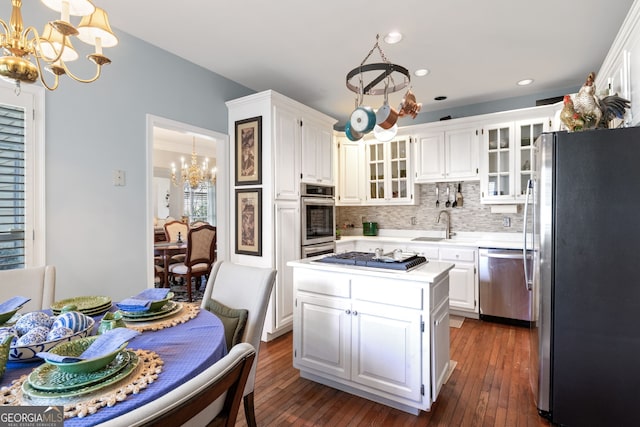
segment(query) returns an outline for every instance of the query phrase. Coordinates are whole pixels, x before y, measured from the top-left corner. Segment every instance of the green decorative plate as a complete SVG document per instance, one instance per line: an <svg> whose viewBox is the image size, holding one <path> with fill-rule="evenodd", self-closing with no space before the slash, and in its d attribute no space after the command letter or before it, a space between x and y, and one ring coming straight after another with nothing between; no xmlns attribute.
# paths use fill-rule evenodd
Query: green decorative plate
<svg viewBox="0 0 640 427"><path fill-rule="evenodd" d="M154 312L149 311L139 312L133 312L119 310L122 312L124 318L127 319L145 318L152 317L169 312L175 309L178 303L174 301L167 301L161 308Z"/></svg>
<svg viewBox="0 0 640 427"><path fill-rule="evenodd" d="M168 292L165 298L161 300L157 300L152 302L149 307L149 312L157 312L161 310L164 307L166 303L174 297L174 293L172 292Z"/></svg>
<svg viewBox="0 0 640 427"><path fill-rule="evenodd" d="M178 302L170 301L158 312L146 312L142 314L135 313L135 315L130 317L128 316L128 312L123 312L123 319L127 322L143 322L160 319L171 316L178 312L182 309L182 304Z"/></svg>
<svg viewBox="0 0 640 427"><path fill-rule="evenodd" d="M92 385L108 379L115 375L126 367L129 363L131 359L131 353L128 351L122 351L116 356L114 360L102 369L92 372L81 374L73 374L62 372L54 365L45 363L35 368L29 376L28 379L29 384L35 389L43 391L55 391L57 392L74 390Z"/></svg>
<svg viewBox="0 0 640 427"><path fill-rule="evenodd" d="M81 310L82 313L88 316L94 317L103 314L111 309L112 305L111 303L106 305L99 308L88 310Z"/></svg>
<svg viewBox="0 0 640 427"><path fill-rule="evenodd" d="M54 302L51 307L53 312L60 312L64 306L69 305L76 305L79 312L80 311L93 310L101 308L108 305L110 307L112 302L111 298L104 296L82 296L62 300Z"/></svg>
<svg viewBox="0 0 640 427"><path fill-rule="evenodd" d="M139 359L135 352L127 350L126 352L129 354L130 360L128 364L121 370L111 377L101 380L97 383L72 390L65 390L47 391L35 389L30 383L29 381L24 381L22 387L23 394L33 398L49 398L53 399L58 398L66 398L75 397L91 393L114 384L122 380L131 374L139 364Z"/></svg>
<svg viewBox="0 0 640 427"><path fill-rule="evenodd" d="M46 363L57 366L60 371L72 374L82 374L97 371L103 368L115 358L118 353L125 349L128 342L122 344L118 349L102 356L90 359L67 363L53 361L45 358ZM49 352L57 355L64 356L76 357L80 355L91 346L98 336L91 336L59 344L50 350Z"/></svg>

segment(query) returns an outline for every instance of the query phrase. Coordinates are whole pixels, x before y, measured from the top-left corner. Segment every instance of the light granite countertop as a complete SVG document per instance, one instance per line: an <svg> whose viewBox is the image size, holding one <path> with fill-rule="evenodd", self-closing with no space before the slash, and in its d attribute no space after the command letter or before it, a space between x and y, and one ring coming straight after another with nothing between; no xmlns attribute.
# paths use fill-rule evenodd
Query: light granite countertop
<svg viewBox="0 0 640 427"><path fill-rule="evenodd" d="M448 239L444 239L443 233L430 231L404 230L394 230L390 229L380 230L378 236L363 236L360 229L352 229L348 235L342 235L340 239L336 243L354 241L366 241L384 243L419 244L445 246L461 246L483 248L514 249L523 250L523 235L520 233L493 233L471 232L460 232ZM434 241L417 241L415 239L420 237L435 238L442 238L442 240Z"/></svg>

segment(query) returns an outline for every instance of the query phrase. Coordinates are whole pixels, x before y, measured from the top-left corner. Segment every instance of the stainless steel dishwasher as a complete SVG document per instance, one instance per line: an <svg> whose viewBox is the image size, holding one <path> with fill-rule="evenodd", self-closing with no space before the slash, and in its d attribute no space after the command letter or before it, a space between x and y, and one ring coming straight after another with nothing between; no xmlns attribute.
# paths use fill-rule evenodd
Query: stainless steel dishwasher
<svg viewBox="0 0 640 427"><path fill-rule="evenodd" d="M522 250L508 250L502 249L480 248L479 253L479 290L480 318L484 320L502 321L529 326L531 319L531 292L526 285L524 277L523 254Z"/></svg>

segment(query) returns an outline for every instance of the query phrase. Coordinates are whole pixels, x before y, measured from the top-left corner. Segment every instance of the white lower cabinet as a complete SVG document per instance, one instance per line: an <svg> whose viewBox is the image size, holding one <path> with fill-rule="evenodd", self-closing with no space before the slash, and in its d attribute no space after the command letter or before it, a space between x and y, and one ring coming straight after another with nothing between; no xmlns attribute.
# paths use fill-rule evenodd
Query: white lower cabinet
<svg viewBox="0 0 640 427"><path fill-rule="evenodd" d="M455 263L454 267L449 273L449 302L450 308L460 310L477 312L477 270L476 266L477 260L477 248L443 248L440 249L440 260Z"/></svg>
<svg viewBox="0 0 640 427"><path fill-rule="evenodd" d="M448 281L446 277L439 282L442 292L435 317L431 317L430 284L417 282L313 270L294 269L294 367L301 370L301 376L340 388L409 412L417 413L419 409L428 410L440 389L449 364L449 334L441 325L448 327ZM432 385L432 379L440 382ZM443 347L434 351L436 345Z"/></svg>
<svg viewBox="0 0 640 427"><path fill-rule="evenodd" d="M293 321L293 269L286 265L288 261L300 259L300 210L298 201L276 201L275 206L275 265L277 273L272 295L265 317L262 341L268 341L291 330Z"/></svg>
<svg viewBox="0 0 640 427"><path fill-rule="evenodd" d="M437 375L433 378L432 385L432 396L438 396L446 378L450 363L450 354L448 345L450 342L449 307L448 301L441 301L440 306L433 311L431 319L433 356L432 359L432 371Z"/></svg>

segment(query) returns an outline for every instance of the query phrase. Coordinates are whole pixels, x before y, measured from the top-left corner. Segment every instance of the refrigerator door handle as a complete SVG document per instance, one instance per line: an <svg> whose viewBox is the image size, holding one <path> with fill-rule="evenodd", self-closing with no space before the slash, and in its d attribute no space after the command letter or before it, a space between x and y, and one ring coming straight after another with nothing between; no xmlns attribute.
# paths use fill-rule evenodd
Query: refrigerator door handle
<svg viewBox="0 0 640 427"><path fill-rule="evenodd" d="M528 250L527 246L527 242L528 228L527 229L528 219L529 201L534 183L532 179L528 179L527 188L525 198L524 210L523 243L523 253L522 257L523 259L524 271L525 285L528 290L532 290L533 281L530 277L528 269L527 254Z"/></svg>

